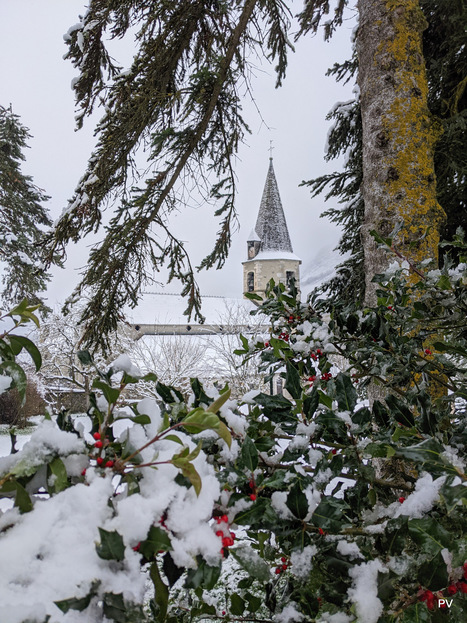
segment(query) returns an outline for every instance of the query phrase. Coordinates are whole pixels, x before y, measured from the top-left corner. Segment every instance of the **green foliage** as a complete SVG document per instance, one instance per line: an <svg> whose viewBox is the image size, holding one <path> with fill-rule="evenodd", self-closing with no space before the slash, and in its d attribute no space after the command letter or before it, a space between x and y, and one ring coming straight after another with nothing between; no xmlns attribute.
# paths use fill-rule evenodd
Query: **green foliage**
<svg viewBox="0 0 467 623"><path fill-rule="evenodd" d="M270 313L273 327L268 343L244 344L245 356L260 354L265 372L273 370L289 379L292 397L256 395L239 457L225 468L223 480L228 487L226 510L253 491L256 497L248 508L237 511L231 521L246 528L248 545L270 568L269 582L253 591L263 601L263 618L276 616L287 604L309 621L320 621L338 611L345 621L371 607L376 610L365 615L368 622L438 621L444 607L438 599L451 599L451 616L465 617L467 606L465 574L467 554L465 472L462 450L466 442L465 379L467 348L465 268L446 265L442 270L425 274L415 284L403 266L389 275L378 275L378 307L352 313L353 306L337 305L329 317L326 304L315 299L313 308L301 305L273 283L261 310ZM229 579L229 600L226 606L232 618L245 616L248 588L241 577L236 585ZM367 387L376 383L384 400L369 407L361 403ZM251 464L252 449L266 434L274 442ZM460 237L456 243L461 254L465 251ZM237 561L240 545L230 550ZM253 582L257 576L243 564ZM335 363L345 366L336 375ZM274 339L282 343L276 349Z"/></svg>
<svg viewBox="0 0 467 623"><path fill-rule="evenodd" d="M14 333L15 330L22 327L31 321L39 327L39 322L37 317L34 313L41 305L29 305L28 301L25 299L10 311L2 314L0 317L0 321L5 329L0 335L0 375L11 378L9 388L16 388L21 398L21 403L23 406L26 398L27 381L26 374L21 365L17 363L16 358L20 355L23 350L29 354L37 370L41 367L42 361L41 355L34 343L29 339L23 336Z"/></svg>
<svg viewBox="0 0 467 623"><path fill-rule="evenodd" d="M45 228L52 224L46 210L42 204L49 199L44 192L32 183L32 178L21 173L21 164L25 159L24 152L31 137L28 130L20 122L18 116L9 109L0 106L0 203L2 207L0 214L0 256L4 266L3 281L4 287L0 295L5 305L17 304L26 297L32 304L42 303L40 293L44 291L50 278L39 266L42 260L41 250L39 245Z"/></svg>
<svg viewBox="0 0 467 623"><path fill-rule="evenodd" d="M108 333L116 329L119 311L125 304L136 305L142 288L164 264L168 267L168 280L179 279L188 302L186 313L201 319L199 292L191 263L183 244L171 232L171 215L183 204L186 193L196 190L203 202L214 206L215 216L220 218L220 227L213 251L201 262L200 268L221 267L227 255L236 215L234 205L236 187L233 160L239 144L248 128L241 114L240 83L248 84L251 68L243 50L256 49L259 54L277 62L278 84L284 76L290 44L288 35L290 11L281 0L233 2L222 0L207 2L152 0L140 4L125 0L104 8L98 0L92 2L80 24L70 29L66 39L69 49L67 56L79 72L74 88L79 109L78 126L82 125L84 116L91 114L96 102L105 101L105 113L97 128L97 145L67 210L49 238L49 263L55 253L63 257L66 244L100 228L103 210L110 200L115 206L102 243L94 247L77 294L85 289L93 294L81 317L86 324L85 341L106 347ZM106 48L106 37L136 40L137 50L131 66L126 72L111 58ZM142 145L147 153L146 173L140 175L135 164L136 153Z"/></svg>

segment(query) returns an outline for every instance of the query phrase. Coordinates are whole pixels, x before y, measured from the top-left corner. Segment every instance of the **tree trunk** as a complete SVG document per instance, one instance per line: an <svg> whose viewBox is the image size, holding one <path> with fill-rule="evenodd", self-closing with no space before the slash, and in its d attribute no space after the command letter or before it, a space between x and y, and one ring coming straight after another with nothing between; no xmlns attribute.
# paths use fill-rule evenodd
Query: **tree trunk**
<svg viewBox="0 0 467 623"><path fill-rule="evenodd" d="M436 264L438 256L439 230L446 215L437 201L433 157L434 145L440 131L430 115L427 104L427 85L422 48L422 33L427 25L417 0L359 0L360 23L357 41L363 134L363 193L365 212L362 234L365 258L365 302L369 305L376 304L375 284L371 283L373 276L384 271L391 260L384 251L378 249L369 232L374 229L383 236L388 236L397 223L405 223L397 239L398 249L407 257L416 262L429 258Z"/></svg>

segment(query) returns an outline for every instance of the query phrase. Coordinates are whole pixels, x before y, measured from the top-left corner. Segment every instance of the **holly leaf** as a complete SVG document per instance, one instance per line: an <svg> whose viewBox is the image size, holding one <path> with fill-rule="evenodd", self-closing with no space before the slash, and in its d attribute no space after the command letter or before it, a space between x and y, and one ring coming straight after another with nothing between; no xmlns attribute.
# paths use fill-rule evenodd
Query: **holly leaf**
<svg viewBox="0 0 467 623"><path fill-rule="evenodd" d="M91 593L86 596L81 598L71 598L53 602L63 613L67 613L70 610L76 610L80 612L84 610L88 607L93 596L93 594Z"/></svg>
<svg viewBox="0 0 467 623"><path fill-rule="evenodd" d="M21 397L21 407L25 404L26 399L27 379L26 375L24 371L21 366L16 363L12 361L5 361L0 364L0 371L4 371L6 375L12 378L15 386L19 393Z"/></svg>
<svg viewBox="0 0 467 623"><path fill-rule="evenodd" d="M303 520L307 516L308 512L308 502L306 496L302 491L298 482L296 482L292 487L289 492L287 496L286 505L296 518Z"/></svg>
<svg viewBox="0 0 467 623"><path fill-rule="evenodd" d="M395 420L404 426L411 427L415 425L415 419L413 414L407 406L400 400L396 396L389 394L385 399L387 405Z"/></svg>
<svg viewBox="0 0 467 623"><path fill-rule="evenodd" d="M216 584L220 576L221 566L209 566L201 556L197 556L197 561L198 565L196 569L188 569L187 576L184 587L196 589L200 587L206 590L212 590Z"/></svg>
<svg viewBox="0 0 467 623"><path fill-rule="evenodd" d="M258 452L256 447L252 439L247 436L244 441L241 448L241 453L242 459L247 469L253 472L257 468L258 464Z"/></svg>
<svg viewBox="0 0 467 623"><path fill-rule="evenodd" d="M34 343L29 339L23 336L15 335L10 335L8 339L9 339L12 349L15 355L19 354L23 348L28 352L32 359L35 365L36 371L40 370L42 363L42 358L40 353L38 349Z"/></svg>
<svg viewBox="0 0 467 623"><path fill-rule="evenodd" d="M158 567L157 562L153 562L150 568L150 576L154 586L155 592L155 599L156 603L159 607L159 611L158 616L159 621L165 621L167 612L169 595L169 590L166 584L162 580Z"/></svg>
<svg viewBox="0 0 467 623"><path fill-rule="evenodd" d="M112 387L106 383L96 378L93 382L92 387L101 390L105 398L109 404L115 404L120 396L120 390Z"/></svg>
<svg viewBox="0 0 467 623"><path fill-rule="evenodd" d="M233 548L229 550L232 555L242 567L249 574L250 578L254 578L262 582L269 582L271 574L269 566L257 552L250 547L246 546L238 546L240 547Z"/></svg>
<svg viewBox="0 0 467 623"><path fill-rule="evenodd" d="M294 366L291 361L288 360L286 363L286 371L285 388L294 399L300 399L302 390L300 380L300 376L297 369Z"/></svg>
<svg viewBox="0 0 467 623"><path fill-rule="evenodd" d="M53 490L56 494L67 488L69 486L67 472L63 461L57 456L48 466L54 478L53 481Z"/></svg>
<svg viewBox="0 0 467 623"><path fill-rule="evenodd" d="M122 536L116 531L107 531L99 527L99 531L101 542L96 545L96 551L99 557L105 560L111 560L122 561L124 558L124 553L125 547Z"/></svg>
<svg viewBox="0 0 467 623"><path fill-rule="evenodd" d="M138 550L147 560L151 560L155 554L161 551L168 551L172 549L170 538L167 533L161 528L157 526L151 526L146 539L141 542Z"/></svg>
<svg viewBox="0 0 467 623"><path fill-rule="evenodd" d="M207 409L208 412L217 413L220 409L230 397L231 393L231 389L226 389L228 390L221 394L220 395L215 401L211 403Z"/></svg>
<svg viewBox="0 0 467 623"><path fill-rule="evenodd" d="M230 606L230 611L232 615L237 616L242 616L245 610L246 605L245 600L236 593L233 593L230 598L231 605Z"/></svg>
<svg viewBox="0 0 467 623"><path fill-rule="evenodd" d="M339 410L346 411L352 412L357 402L357 393L350 378L346 375L340 372L335 379L336 390L336 394Z"/></svg>

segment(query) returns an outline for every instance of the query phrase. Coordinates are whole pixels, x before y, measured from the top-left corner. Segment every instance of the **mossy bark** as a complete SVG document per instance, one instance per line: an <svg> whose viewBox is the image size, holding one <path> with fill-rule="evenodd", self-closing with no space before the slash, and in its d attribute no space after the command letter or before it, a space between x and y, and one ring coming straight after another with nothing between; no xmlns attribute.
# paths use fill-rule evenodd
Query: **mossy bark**
<svg viewBox="0 0 467 623"><path fill-rule="evenodd" d="M378 249L369 232L374 229L387 237L397 223L403 222L404 226L398 237L398 248L407 257L416 262L430 258L436 264L438 256L439 230L446 215L436 199L436 186L433 159L434 145L440 133L439 127L429 112L427 104L427 83L422 48L422 33L427 25L417 0L359 0L360 23L357 41L363 134L363 195L365 206L365 215L362 231L365 259L365 302L370 305L375 303L375 284L370 283L374 275L385 270L389 260L387 254Z"/></svg>

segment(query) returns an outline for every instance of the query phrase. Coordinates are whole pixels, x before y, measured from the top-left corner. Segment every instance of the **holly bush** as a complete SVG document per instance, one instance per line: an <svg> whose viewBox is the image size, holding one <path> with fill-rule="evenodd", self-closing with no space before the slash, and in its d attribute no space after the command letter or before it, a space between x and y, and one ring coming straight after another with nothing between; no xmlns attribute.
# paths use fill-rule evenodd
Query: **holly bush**
<svg viewBox="0 0 467 623"><path fill-rule="evenodd" d="M12 388L16 388L21 398L21 403L24 404L26 395L27 381L26 373L17 360L18 355L23 351L27 351L35 365L36 371L41 367L42 361L41 355L34 342L21 334L22 328L31 321L39 327L39 321L35 312L41 305L29 305L26 299L8 312L0 312L0 326L3 330L0 334L0 393Z"/></svg>
<svg viewBox="0 0 467 623"><path fill-rule="evenodd" d="M318 298L302 305L295 290L273 283L258 310L272 318L270 334L262 340L243 338L239 355L260 358L264 377L283 377L284 395L249 392L239 402L230 399L227 387L213 393L193 378L190 401L151 374L144 381L154 382L159 400L148 399L125 406L125 390L136 386L141 375L122 357L105 372L98 371L87 426L62 414L55 423L46 420L20 452L0 460L1 496L14 495L16 506L0 516L0 553L8 571L2 602L12 622L94 621L187 623L191 621L256 621L328 623L423 623L467 619L466 450L467 266L463 263L428 272L399 258L385 275L378 275L378 305L356 311L339 305L330 310ZM81 353L84 363L93 364L88 353Z"/></svg>

